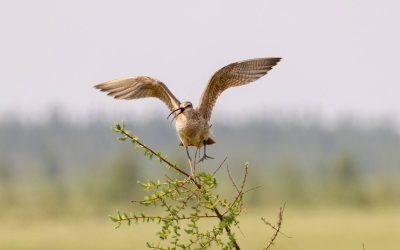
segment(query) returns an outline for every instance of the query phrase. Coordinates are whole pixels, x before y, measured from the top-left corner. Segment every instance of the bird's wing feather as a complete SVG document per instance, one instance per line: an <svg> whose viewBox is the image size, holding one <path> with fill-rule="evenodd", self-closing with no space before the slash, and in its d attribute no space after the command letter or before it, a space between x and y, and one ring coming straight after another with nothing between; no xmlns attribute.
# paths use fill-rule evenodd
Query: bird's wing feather
<svg viewBox="0 0 400 250"><path fill-rule="evenodd" d="M226 66L217 71L211 78L208 83L200 99L198 109L200 113L205 119L209 121L211 117L212 110L214 106L219 95L225 90L229 88L246 84L254 81L265 75L274 66L282 59L280 58L260 58L256 59L252 59L233 63Z"/></svg>
<svg viewBox="0 0 400 250"><path fill-rule="evenodd" d="M171 111L179 108L179 101L171 92L164 83L160 81L150 77L144 76L137 76L139 77L134 77L110 81L96 85L95 84L95 88L102 90L100 91L108 92L108 95L112 96L117 99L136 99L150 97L154 97L159 99L165 103Z"/></svg>

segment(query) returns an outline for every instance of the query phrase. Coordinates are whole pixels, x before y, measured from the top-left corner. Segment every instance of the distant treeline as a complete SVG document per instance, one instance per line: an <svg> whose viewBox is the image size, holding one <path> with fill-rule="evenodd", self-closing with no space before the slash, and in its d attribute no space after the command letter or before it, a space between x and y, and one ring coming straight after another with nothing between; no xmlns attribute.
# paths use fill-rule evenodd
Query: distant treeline
<svg viewBox="0 0 400 250"><path fill-rule="evenodd" d="M327 162L338 157L344 153L352 155L363 172L375 173L400 170L400 135L391 124L367 128L355 122L343 123L332 128L327 128L317 123L289 121L277 121L264 119L251 121L236 126L216 121L212 128L218 143L210 147L210 154L215 157L218 162L226 157L234 161L248 161L256 167L268 168L281 162L291 161L296 162L301 168L314 170L319 168ZM50 119L42 123L24 123L16 119L0 120L0 162L9 162L19 170L27 171L33 165L41 165L50 159L57 162L60 168L71 168L80 166L78 170L95 162L100 162L111 157L121 150L122 145L115 140L116 135L111 131L111 127L115 121L96 118L81 124L72 123L63 119L61 115L54 114ZM159 150L181 158L185 156L184 151L179 147L174 125L164 119L154 119L146 122L126 121L128 127L136 135L148 144Z"/></svg>

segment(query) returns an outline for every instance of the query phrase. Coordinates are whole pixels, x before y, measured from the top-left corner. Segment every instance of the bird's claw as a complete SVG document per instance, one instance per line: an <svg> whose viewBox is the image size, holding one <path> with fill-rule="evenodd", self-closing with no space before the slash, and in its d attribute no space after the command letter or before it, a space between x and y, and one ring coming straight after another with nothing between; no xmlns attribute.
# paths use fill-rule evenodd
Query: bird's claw
<svg viewBox="0 0 400 250"><path fill-rule="evenodd" d="M214 158L205 154L203 156L198 162L199 163L207 159L214 159Z"/></svg>

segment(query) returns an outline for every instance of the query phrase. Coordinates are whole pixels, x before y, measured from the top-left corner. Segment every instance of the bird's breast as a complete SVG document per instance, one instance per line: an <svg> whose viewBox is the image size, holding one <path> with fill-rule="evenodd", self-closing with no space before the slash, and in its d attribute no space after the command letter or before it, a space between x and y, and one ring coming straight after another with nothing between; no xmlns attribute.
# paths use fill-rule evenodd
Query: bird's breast
<svg viewBox="0 0 400 250"><path fill-rule="evenodd" d="M204 119L184 116L185 115L178 115L176 122L176 129L180 138L182 142L185 146L191 145L196 146L201 146L204 140L207 140L209 136L209 127L207 123Z"/></svg>

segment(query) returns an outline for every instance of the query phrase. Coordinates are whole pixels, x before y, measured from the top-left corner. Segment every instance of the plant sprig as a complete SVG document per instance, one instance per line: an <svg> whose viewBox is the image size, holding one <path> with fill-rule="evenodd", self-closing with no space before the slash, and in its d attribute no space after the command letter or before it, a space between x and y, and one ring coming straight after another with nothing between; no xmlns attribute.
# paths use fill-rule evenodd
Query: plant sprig
<svg viewBox="0 0 400 250"><path fill-rule="evenodd" d="M231 200L223 198L216 191L218 184L215 174L220 170L226 158L212 174L204 172L190 174L168 160L161 152L157 152L141 142L138 137L131 135L131 132L125 129L125 122L116 123L112 129L123 136L117 139L123 141L128 140L139 148L143 150L145 155L150 159L156 158L169 169L174 170L185 179L172 178L166 175L164 180L138 182L148 194L144 199L131 201L135 204L146 206L153 206L162 208L163 212L159 215L149 215L142 212L138 213L132 212L128 214L119 212L115 215L110 217L112 221L116 223L118 228L124 221L129 225L139 223L158 223L161 227L157 234L160 240L157 244L147 242L147 247L153 249L206 249L214 246L223 249L240 249L233 228L240 231L238 217L243 212L243 196L250 190L244 191L248 173L248 164L244 164L244 176L240 186L236 185L227 167L228 175L237 192L236 196ZM281 211L277 227L272 227L276 232L274 236L265 249L269 248L280 232L281 228L283 208ZM199 221L206 219L219 219L215 224L208 223L206 228L199 225ZM272 225L264 220L267 225Z"/></svg>

